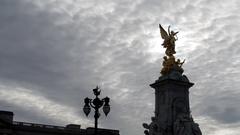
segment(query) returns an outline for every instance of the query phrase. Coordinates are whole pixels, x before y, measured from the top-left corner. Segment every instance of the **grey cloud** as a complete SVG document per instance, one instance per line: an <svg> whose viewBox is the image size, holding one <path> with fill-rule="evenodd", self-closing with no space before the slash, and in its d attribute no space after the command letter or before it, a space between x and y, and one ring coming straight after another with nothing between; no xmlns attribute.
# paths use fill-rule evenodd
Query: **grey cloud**
<svg viewBox="0 0 240 135"><path fill-rule="evenodd" d="M216 93L212 93L216 96L206 96L201 104L199 104L197 105L201 107L199 108L198 109L196 105L195 108L199 112L198 115L204 115L209 116L213 119L225 124L239 123L240 121L239 109L238 104L240 102L238 98L239 94L240 93L236 91L238 90L232 90L232 87L234 87L234 86L230 87L223 84L223 86L222 86L224 90L218 89L220 88L216 89L220 92ZM204 105L207 104L209 105Z"/></svg>
<svg viewBox="0 0 240 135"><path fill-rule="evenodd" d="M239 110L235 109L235 106L234 108L230 107L225 107L227 108L221 109L224 107L218 108L219 107L210 106L209 108L204 111L207 112L211 115L212 115L212 117L221 122L228 123L235 123L240 121L240 119Z"/></svg>
<svg viewBox="0 0 240 135"><path fill-rule="evenodd" d="M36 95L40 94L47 99L66 106L75 107L74 111L78 113L75 117L85 117L81 111L84 96L92 97L91 89L100 84L103 90L102 94L111 98L112 111L108 118L101 117L101 126L120 129L121 134L143 134L141 122L148 122L153 114L154 91L148 85L158 78L162 60L160 50L158 58L148 52L153 43L148 42L157 37L153 34L158 33L158 22L166 26L170 24L184 35L185 40L183 48L194 47L191 51L187 52L178 46L182 39L176 42L179 56L187 59L184 68L187 75L195 84L190 93L193 115L213 118L221 123L238 123L239 119L237 105L232 104L238 102L237 97L238 93L232 98L230 94L236 92L238 87L239 72L237 71L239 54L238 41L239 32L238 17L235 7L226 12L215 10L219 5L219 1L212 5L208 5L207 1L152 1L137 1L133 2L127 1L110 1L106 4L90 1L82 3L81 1L59 2L27 1L15 2L3 1L0 14L1 19L0 42L0 76L1 84L25 87L34 91ZM16 110L19 114L16 119L22 117L32 119L32 112L23 106L20 110ZM214 98L224 94L227 99L222 109L220 105L222 98ZM229 4L223 5L224 9L229 7L233 4L238 5L237 0ZM30 113L29 117L22 115L24 111ZM208 124L200 127L208 129ZM47 122L48 115L45 120L39 122ZM211 110L214 105L217 110ZM205 132L213 134L210 130ZM38 121L37 117L32 121ZM53 123L59 124L59 120ZM229 109L232 113L228 115ZM160 46L160 42L155 46ZM150 61L154 57L154 61Z"/></svg>

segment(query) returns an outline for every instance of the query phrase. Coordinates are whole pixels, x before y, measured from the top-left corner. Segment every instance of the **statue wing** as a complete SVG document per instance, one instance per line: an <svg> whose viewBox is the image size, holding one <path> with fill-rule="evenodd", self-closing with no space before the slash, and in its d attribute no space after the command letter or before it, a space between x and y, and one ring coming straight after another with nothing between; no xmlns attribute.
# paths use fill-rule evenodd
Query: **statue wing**
<svg viewBox="0 0 240 135"><path fill-rule="evenodd" d="M166 39L170 36L168 34L160 24L159 23L160 32L162 39Z"/></svg>

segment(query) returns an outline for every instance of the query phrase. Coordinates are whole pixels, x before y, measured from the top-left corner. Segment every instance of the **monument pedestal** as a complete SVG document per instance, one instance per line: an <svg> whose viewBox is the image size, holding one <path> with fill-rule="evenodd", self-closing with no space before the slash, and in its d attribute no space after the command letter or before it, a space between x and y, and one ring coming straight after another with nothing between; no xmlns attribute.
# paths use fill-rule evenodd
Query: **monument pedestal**
<svg viewBox="0 0 240 135"><path fill-rule="evenodd" d="M194 83L189 82L188 78L180 72L172 70L169 74L162 76L152 84L150 86L155 89L155 115L156 116L152 117L152 121L149 125L145 124L143 126L149 131L145 131L145 134L154 135L201 135L201 132L198 125L194 122L192 116L191 118L189 103L189 88L194 85L192 84Z"/></svg>

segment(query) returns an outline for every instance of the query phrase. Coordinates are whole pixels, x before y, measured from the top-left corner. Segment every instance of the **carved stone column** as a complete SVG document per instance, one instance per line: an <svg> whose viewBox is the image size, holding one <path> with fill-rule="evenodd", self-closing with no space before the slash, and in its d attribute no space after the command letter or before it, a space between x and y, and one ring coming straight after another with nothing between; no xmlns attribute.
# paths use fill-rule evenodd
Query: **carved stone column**
<svg viewBox="0 0 240 135"><path fill-rule="evenodd" d="M180 72L176 70L172 70L169 74L162 76L152 84L150 85L155 91L155 117L154 115L155 122L153 122L149 125L149 134L151 135L150 133L154 133L156 135L200 135L201 132L198 126L193 120L190 113L189 100L189 88L193 86L193 83L189 82L188 78ZM199 129L198 134L195 134L195 131L192 131L197 128ZM153 125L153 123L156 125L155 128L151 128L151 125Z"/></svg>

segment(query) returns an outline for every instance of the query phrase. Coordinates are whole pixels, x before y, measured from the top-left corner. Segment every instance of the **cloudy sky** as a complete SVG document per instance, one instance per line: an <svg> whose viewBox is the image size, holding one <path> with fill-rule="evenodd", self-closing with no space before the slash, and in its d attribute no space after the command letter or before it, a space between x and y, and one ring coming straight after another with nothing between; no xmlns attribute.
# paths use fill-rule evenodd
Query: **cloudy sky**
<svg viewBox="0 0 240 135"><path fill-rule="evenodd" d="M102 97L109 96L111 100L111 111L107 118L102 115L100 121L100 127L118 129L121 135L143 135L142 122L150 122L150 117L154 115L154 91L148 86L159 77L164 50L161 46L162 40L159 34L158 24L161 23L165 28L170 24L173 30L180 31L178 35L179 39L176 43L177 57L186 61L183 67L188 78L196 84L190 90L190 103L193 117L200 126L204 135L237 135L240 131L240 68L240 0L110 0L45 0L0 0L0 106L1 110L13 111L15 115L14 120L64 126L70 123L81 124L83 128L93 126L93 113L87 119L82 111L84 97L93 97L92 90L98 84L102 89Z"/></svg>

